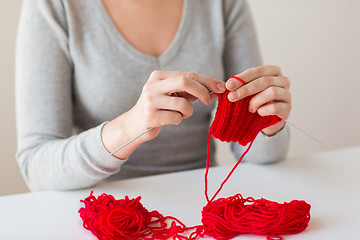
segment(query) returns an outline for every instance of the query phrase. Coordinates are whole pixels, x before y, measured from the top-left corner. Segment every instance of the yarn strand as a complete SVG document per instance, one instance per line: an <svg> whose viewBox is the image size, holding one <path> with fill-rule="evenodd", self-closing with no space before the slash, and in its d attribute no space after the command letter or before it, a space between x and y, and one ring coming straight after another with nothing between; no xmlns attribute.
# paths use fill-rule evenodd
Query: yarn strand
<svg viewBox="0 0 360 240"><path fill-rule="evenodd" d="M212 202L216 197L222 189L225 184L229 179L238 166L241 162L250 149L254 141L254 140L251 141L249 145L245 151L240 157L236 164L233 167L225 179L224 179L219 188L215 193L211 199L212 200L209 200L208 193L208 176L210 165L210 145L211 135L210 131L208 135L207 152L207 156L205 174L205 196L208 203L208 204Z"/></svg>

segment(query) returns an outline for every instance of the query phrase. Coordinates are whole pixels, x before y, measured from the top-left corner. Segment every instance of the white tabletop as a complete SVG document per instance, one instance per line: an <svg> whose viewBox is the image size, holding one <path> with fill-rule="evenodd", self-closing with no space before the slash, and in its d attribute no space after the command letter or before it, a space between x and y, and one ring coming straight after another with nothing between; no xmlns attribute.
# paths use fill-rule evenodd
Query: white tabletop
<svg viewBox="0 0 360 240"><path fill-rule="evenodd" d="M353 239L360 239L360 146L352 148L330 151L306 156L289 158L279 163L270 165L256 165L241 163L218 197L225 197L240 193L245 197L250 196L257 198L264 198L279 202L303 199L312 205L309 227L303 233L284 236L286 240ZM82 223L77 210L82 206L79 201L88 196L91 189L98 195L102 193L112 194L117 198L142 196L142 203L149 211L157 210L164 215L175 216L189 226L201 224L201 208L205 204L203 179L204 169L176 173L100 184L94 188L79 191L57 192L49 191L0 197L0 239L67 239L96 239L93 235L82 227ZM230 170L232 166L210 168L209 181L210 192L214 192ZM236 239L266 239L262 236L243 235Z"/></svg>

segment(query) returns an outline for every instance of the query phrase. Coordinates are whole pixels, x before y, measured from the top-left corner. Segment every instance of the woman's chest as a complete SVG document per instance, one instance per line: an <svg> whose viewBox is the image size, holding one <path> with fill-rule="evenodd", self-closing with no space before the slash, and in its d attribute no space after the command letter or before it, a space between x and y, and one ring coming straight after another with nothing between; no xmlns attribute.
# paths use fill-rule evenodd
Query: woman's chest
<svg viewBox="0 0 360 240"><path fill-rule="evenodd" d="M139 51L145 54L156 57L161 55L171 44L177 33L183 14L183 0L150 0L146 1L132 0L103 0L104 6L110 18L118 31L129 44Z"/></svg>

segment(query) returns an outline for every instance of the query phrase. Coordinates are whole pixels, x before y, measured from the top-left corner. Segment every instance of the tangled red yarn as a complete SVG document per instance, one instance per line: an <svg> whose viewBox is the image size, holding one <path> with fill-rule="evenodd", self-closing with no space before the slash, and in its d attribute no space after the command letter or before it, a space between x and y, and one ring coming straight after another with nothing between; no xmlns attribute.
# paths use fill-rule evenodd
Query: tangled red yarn
<svg viewBox="0 0 360 240"><path fill-rule="evenodd" d="M214 201L204 207L202 213L202 221L206 234L216 239L230 239L240 234L248 233L267 236L267 239L282 239L278 234L292 234L301 232L307 227L310 219L310 205L303 201L294 200L288 203L281 204L261 198L262 199L254 199L250 197L244 198L239 194L228 198L221 198Z"/></svg>
<svg viewBox="0 0 360 240"><path fill-rule="evenodd" d="M227 99L228 91L222 94L218 94L219 100L215 118L210 128L208 137L207 160L205 175L205 196L208 202L202 211L202 225L187 227L179 220L170 216L165 217L157 211L148 211L140 202L141 196L130 200L126 195L125 199L116 200L113 196L104 193L96 198L91 191L89 198L80 201L86 205L79 210L80 216L83 221L83 227L88 230L100 240L129 239L143 239L148 240L155 239L194 240L200 237L209 236L220 240L232 238L240 234L249 233L259 235L265 235L267 239L279 240L284 239L279 235L299 233L305 230L310 220L310 210L311 206L304 201L294 200L290 202L281 204L264 199L244 198L239 194L231 197L214 200L251 147L256 135L263 129L282 120L276 116L268 116L264 117L248 111L248 106L252 96L248 97L237 102L231 102ZM208 182L210 150L210 141L211 135L222 141L237 142L244 146L250 144L210 200L208 196ZM240 81L244 83L241 79L234 77Z"/></svg>
<svg viewBox="0 0 360 240"><path fill-rule="evenodd" d="M79 210L80 216L83 221L83 227L88 230L100 240L116 240L155 239L167 239L171 238L176 239L186 239L191 240L203 236L202 228L196 227L186 227L182 222L175 218L169 216L165 217L157 211L153 211L149 212L140 202L141 198L140 196L134 199L129 199L128 195L124 199L116 200L113 196L104 193L97 197L93 196L93 191L91 191L90 196L81 201L86 205ZM189 237L181 236L186 232L195 229L195 230ZM167 222L171 222L170 226Z"/></svg>

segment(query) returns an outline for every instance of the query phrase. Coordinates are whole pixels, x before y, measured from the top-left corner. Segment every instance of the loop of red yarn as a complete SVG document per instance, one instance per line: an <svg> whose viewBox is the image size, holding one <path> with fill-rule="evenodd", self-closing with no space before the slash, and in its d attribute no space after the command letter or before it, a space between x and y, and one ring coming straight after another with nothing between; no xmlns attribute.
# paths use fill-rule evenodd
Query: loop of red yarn
<svg viewBox="0 0 360 240"><path fill-rule="evenodd" d="M246 82L240 78L236 76L231 76L229 79L229 80L233 78L234 79L238 80L239 81L243 84L244 84L245 86Z"/></svg>
<svg viewBox="0 0 360 240"><path fill-rule="evenodd" d="M78 211L82 219L84 228L91 231L99 240L121 239L143 239L150 240L155 239L194 240L206 236L210 236L216 239L229 239L241 234L249 233L259 235L265 235L267 239L279 240L284 239L278 235L298 233L306 229L310 220L310 210L311 206L304 201L294 200L290 202L281 204L264 199L243 198L240 194L231 197L214 200L249 150L257 134L263 129L282 120L276 116L269 116L263 117L256 113L250 113L247 109L252 96L247 97L237 102L231 102L227 99L228 91L222 94L217 94L219 99L215 117L209 131L207 153L207 164L205 174L205 196L208 202L202 211L202 225L187 228L180 220L170 216L165 217L157 211L148 211L140 202L141 196L134 199L128 198L117 200L112 196L104 193L97 198L91 192L89 197L81 201L86 205ZM244 146L250 144L210 200L208 196L208 183L207 179L209 171L210 143L211 136L226 142L237 142ZM242 80L234 77L242 82Z"/></svg>

